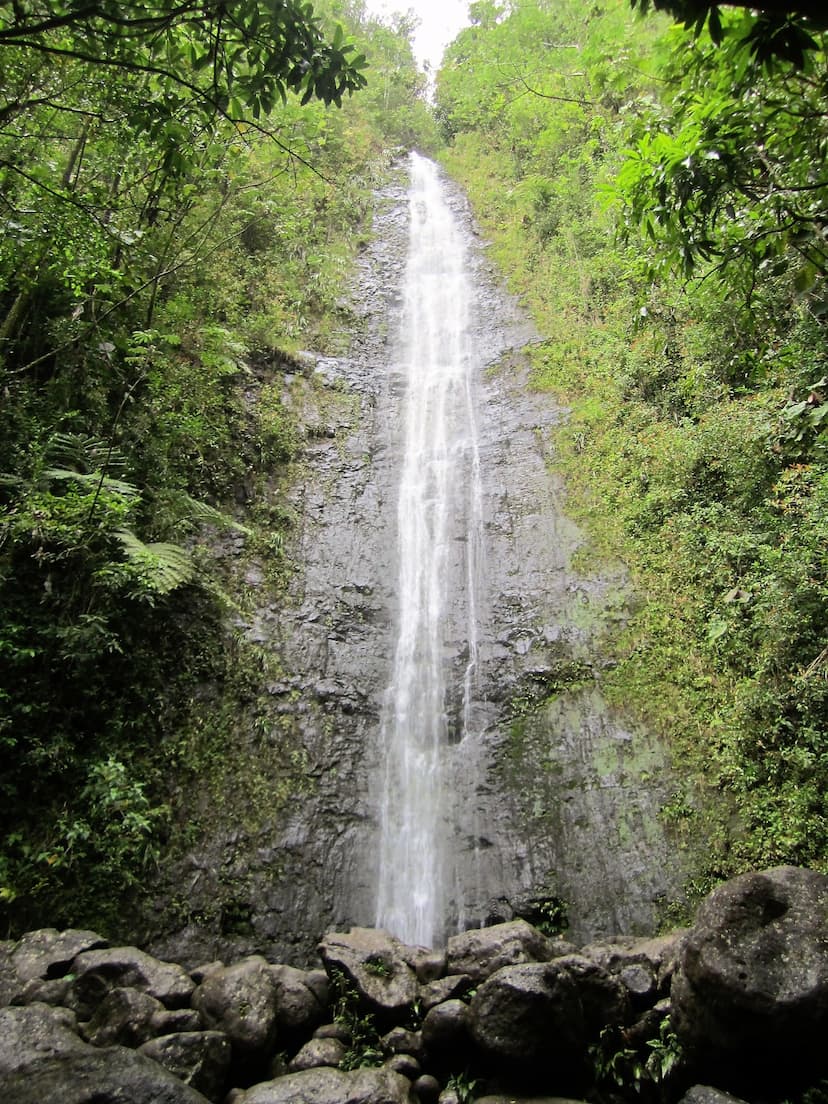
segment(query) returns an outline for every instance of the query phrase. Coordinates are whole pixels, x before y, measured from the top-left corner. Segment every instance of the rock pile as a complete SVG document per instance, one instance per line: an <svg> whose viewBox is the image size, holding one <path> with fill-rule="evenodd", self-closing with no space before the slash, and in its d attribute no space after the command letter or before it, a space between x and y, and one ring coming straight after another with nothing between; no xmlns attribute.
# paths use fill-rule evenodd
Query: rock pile
<svg viewBox="0 0 828 1104"><path fill-rule="evenodd" d="M828 1025L828 876L785 866L736 878L709 895L690 930L647 940L625 938L578 948L518 920L454 936L443 953L404 945L381 930L358 928L325 936L319 948L324 970L300 970L253 955L233 964L209 963L189 973L131 947L113 948L92 931L42 929L0 946L0 1100L21 1104L378 1104L465 1104L475 1097L488 1104L553 1096L597 1100L645 1099L716 1104L730 1091L763 1101L786 1096L828 1075L824 1039Z"/></svg>

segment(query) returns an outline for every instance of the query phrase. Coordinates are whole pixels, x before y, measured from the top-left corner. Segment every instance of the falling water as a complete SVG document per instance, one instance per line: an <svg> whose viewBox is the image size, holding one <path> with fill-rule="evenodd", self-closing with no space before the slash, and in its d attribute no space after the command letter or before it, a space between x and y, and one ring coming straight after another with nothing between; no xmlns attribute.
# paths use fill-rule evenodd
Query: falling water
<svg viewBox="0 0 828 1104"><path fill-rule="evenodd" d="M448 203L434 164L412 153L411 166L409 250L404 282L404 307L398 351L405 377L404 448L398 503L399 621L392 676L381 725L385 772L382 801L377 923L408 943L431 946L445 936L451 896L456 894L457 873L453 868L446 774L447 745L466 736L477 665L477 578L482 563L480 469L473 397L474 356L470 337L471 284L467 270L464 235Z"/></svg>

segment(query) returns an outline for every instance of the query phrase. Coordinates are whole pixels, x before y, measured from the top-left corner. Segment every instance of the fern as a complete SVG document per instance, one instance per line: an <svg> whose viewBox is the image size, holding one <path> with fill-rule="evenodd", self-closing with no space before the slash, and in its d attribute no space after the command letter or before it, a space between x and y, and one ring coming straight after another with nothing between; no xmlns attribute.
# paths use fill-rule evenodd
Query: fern
<svg viewBox="0 0 828 1104"><path fill-rule="evenodd" d="M189 513L189 517L194 520L213 524L221 528L229 528L245 535L251 535L251 529L238 522L226 513L202 501L195 499L185 492L181 492L181 498Z"/></svg>
<svg viewBox="0 0 828 1104"><path fill-rule="evenodd" d="M99 438L80 434L56 432L50 436L45 449L45 461L60 469L72 468L76 473L90 474L102 470L123 472L126 467L126 458L119 448Z"/></svg>
<svg viewBox="0 0 828 1104"><path fill-rule="evenodd" d="M44 471L43 475L46 480L73 480L90 489L100 488L113 494L128 498L137 497L140 493L139 489L133 484L124 481L101 475L100 471L86 473L64 468L49 468Z"/></svg>
<svg viewBox="0 0 828 1104"><path fill-rule="evenodd" d="M166 542L157 542L145 543L129 530L121 529L114 534L121 546L128 561L139 569L141 581L148 590L156 594L165 595L191 580L195 573L195 567L189 552L179 545Z"/></svg>

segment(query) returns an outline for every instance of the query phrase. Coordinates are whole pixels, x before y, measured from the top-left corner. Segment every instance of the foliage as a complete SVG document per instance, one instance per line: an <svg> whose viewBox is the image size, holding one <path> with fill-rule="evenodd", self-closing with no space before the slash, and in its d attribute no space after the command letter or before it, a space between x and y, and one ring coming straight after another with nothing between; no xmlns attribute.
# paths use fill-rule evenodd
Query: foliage
<svg viewBox="0 0 828 1104"><path fill-rule="evenodd" d="M828 118L824 109L825 67L819 56L806 69L773 75L757 73L733 43L718 52L703 42L684 48L666 74L674 80L685 74L674 96L642 120L642 135L621 170L617 186L632 227L640 227L653 243L649 249L657 264L680 269L688 276L707 262L713 262L712 272L736 291L750 311L757 285L769 277L791 276L797 289L806 293L824 276L828 262L823 233L828 183L820 169L828 135Z"/></svg>
<svg viewBox="0 0 828 1104"><path fill-rule="evenodd" d="M455 1094L459 1104L472 1104L475 1098L475 1093L478 1085L478 1081L470 1076L468 1072L466 1071L460 1073L455 1073L450 1076L446 1083L446 1090Z"/></svg>
<svg viewBox="0 0 828 1104"><path fill-rule="evenodd" d="M604 1029L597 1044L589 1049L599 1091L608 1090L614 1094L619 1090L640 1099L659 1100L667 1097L667 1087L672 1076L682 1062L682 1050L669 1020L666 1016L660 1023L658 1037L637 1043L621 1028L611 1026Z"/></svg>
<svg viewBox="0 0 828 1104"><path fill-rule="evenodd" d="M340 105L342 94L365 86L365 57L347 58L354 50L339 27L329 44L311 7L294 0L282 0L277 6L250 0L235 3L231 12L224 3L162 0L149 6L141 0L115 4L104 0L82 5L45 3L41 0L18 0L0 5L0 48L13 64L31 70L66 61L82 63L92 75L101 70L122 73L143 82L146 123L152 126L169 124L181 113L190 112L211 121L217 114L239 120L249 112L255 120L269 115L280 101L285 104L288 91ZM35 90L30 84L23 96L10 97L0 112L0 123L54 94L54 86Z"/></svg>
<svg viewBox="0 0 828 1104"><path fill-rule="evenodd" d="M375 1067L383 1065L386 1055L374 1016L362 1008L358 992L342 971L334 970L331 974L332 1002L334 1021L343 1028L347 1035L348 1043L346 1052L340 1063L340 1068L347 1071L363 1067Z"/></svg>
<svg viewBox="0 0 828 1104"><path fill-rule="evenodd" d="M808 51L819 49L810 32L815 29L828 30L828 19L819 0L764 0L758 12L748 0L728 0L728 2L751 10L750 18L742 29L742 36L738 41L740 47L748 47L751 56L768 66L779 60L790 62L802 68ZM651 6L657 10L664 10L698 34L706 27L713 41L720 44L728 32L722 18L721 5L717 0L630 0L631 7L647 12Z"/></svg>

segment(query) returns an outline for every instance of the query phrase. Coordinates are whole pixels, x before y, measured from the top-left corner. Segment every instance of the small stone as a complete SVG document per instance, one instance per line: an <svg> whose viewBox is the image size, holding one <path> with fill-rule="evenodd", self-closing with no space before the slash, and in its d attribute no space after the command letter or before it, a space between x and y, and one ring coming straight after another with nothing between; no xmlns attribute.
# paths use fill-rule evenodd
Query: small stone
<svg viewBox="0 0 828 1104"><path fill-rule="evenodd" d="M421 1102L421 1104L434 1104L440 1095L440 1083L435 1077L429 1074L423 1074L414 1081L412 1088L414 1092Z"/></svg>
<svg viewBox="0 0 828 1104"><path fill-rule="evenodd" d="M382 1037L382 1044L389 1051L393 1053L401 1053L413 1055L419 1060L423 1060L423 1051L424 1047L422 1033L411 1031L401 1027L396 1027Z"/></svg>
<svg viewBox="0 0 828 1104"><path fill-rule="evenodd" d="M313 1037L319 1039L336 1039L344 1042L348 1042L350 1037L349 1032L342 1024L334 1022L334 1023L320 1025L313 1033Z"/></svg>
<svg viewBox="0 0 828 1104"><path fill-rule="evenodd" d="M423 1011L427 1012L436 1005L452 999L465 996L472 987L472 980L467 974L457 974L444 977L421 986L419 993L419 1003Z"/></svg>
<svg viewBox="0 0 828 1104"><path fill-rule="evenodd" d="M420 1075L421 1071L420 1063L413 1055L400 1053L394 1055L385 1062L386 1067L404 1076L413 1081Z"/></svg>
<svg viewBox="0 0 828 1104"><path fill-rule="evenodd" d="M338 1067L346 1053L346 1047L340 1040L332 1038L325 1038L321 1039L313 1039L304 1045L288 1064L288 1072L292 1073L322 1067Z"/></svg>

